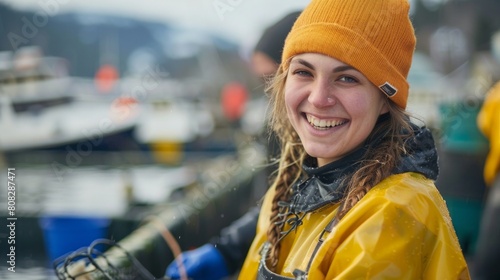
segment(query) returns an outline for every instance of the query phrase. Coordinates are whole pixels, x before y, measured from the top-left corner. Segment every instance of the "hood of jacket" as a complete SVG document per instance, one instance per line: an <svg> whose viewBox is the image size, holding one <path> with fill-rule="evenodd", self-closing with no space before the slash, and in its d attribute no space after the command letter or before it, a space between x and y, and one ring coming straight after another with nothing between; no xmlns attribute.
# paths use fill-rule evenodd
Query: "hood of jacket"
<svg viewBox="0 0 500 280"><path fill-rule="evenodd" d="M304 213L313 211L318 209L325 205L338 202L343 197L346 186L345 178L351 175L356 171L360 164L361 160L368 148L375 146L380 142L380 138L375 137L374 139L367 143L361 148L341 159L330 163L321 167L317 167L315 158L308 158L304 161L303 168L305 175L292 187L293 193L291 199L286 205L289 212L296 213ZM393 171L393 175L408 172L414 172L422 174L431 180L436 180L439 172L437 151L435 146L433 137L429 129L412 124L413 136L407 140L406 147L407 153L403 155Z"/></svg>

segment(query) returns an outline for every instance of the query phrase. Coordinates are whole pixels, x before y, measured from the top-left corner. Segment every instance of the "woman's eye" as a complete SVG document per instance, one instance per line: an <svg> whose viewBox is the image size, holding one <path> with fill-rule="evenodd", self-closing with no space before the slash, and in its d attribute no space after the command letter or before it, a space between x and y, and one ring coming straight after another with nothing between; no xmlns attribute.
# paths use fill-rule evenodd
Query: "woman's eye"
<svg viewBox="0 0 500 280"><path fill-rule="evenodd" d="M311 73L307 71L301 70L297 70L293 72L294 75L305 76L311 76Z"/></svg>
<svg viewBox="0 0 500 280"><path fill-rule="evenodd" d="M354 78L349 76L343 76L339 78L339 81L344 82L350 83L354 83L358 82L357 79Z"/></svg>

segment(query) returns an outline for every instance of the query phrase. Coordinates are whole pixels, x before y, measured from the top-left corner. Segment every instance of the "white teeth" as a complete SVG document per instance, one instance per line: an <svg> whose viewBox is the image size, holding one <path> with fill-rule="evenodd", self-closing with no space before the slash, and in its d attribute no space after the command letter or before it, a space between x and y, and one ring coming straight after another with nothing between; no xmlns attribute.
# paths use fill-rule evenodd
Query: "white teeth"
<svg viewBox="0 0 500 280"><path fill-rule="evenodd" d="M306 114L306 115L308 122L316 128L322 129L326 129L340 125L345 123L345 121L337 120L322 120L315 118L315 117L308 114Z"/></svg>

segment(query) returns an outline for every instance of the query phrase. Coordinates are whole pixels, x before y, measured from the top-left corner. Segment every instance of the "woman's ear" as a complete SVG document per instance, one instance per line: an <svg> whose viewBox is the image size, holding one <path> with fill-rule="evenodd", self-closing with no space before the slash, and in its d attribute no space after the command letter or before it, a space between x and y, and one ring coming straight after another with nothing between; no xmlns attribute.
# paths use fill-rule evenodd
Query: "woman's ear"
<svg viewBox="0 0 500 280"><path fill-rule="evenodd" d="M387 102L383 102L383 104L380 110L380 114L378 115L382 115L389 112L389 102L392 102L388 100L385 101Z"/></svg>

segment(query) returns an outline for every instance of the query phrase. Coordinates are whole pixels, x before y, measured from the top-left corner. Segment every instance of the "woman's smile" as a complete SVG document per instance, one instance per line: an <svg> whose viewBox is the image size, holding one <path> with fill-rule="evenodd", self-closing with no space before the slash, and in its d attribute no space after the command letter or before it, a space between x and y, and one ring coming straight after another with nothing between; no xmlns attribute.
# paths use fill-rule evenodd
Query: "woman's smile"
<svg viewBox="0 0 500 280"><path fill-rule="evenodd" d="M305 117L307 121L314 129L321 130L329 130L336 127L341 126L347 123L349 121L344 119L334 118L333 119L329 118L324 119L324 118L317 117L311 114L304 113Z"/></svg>

